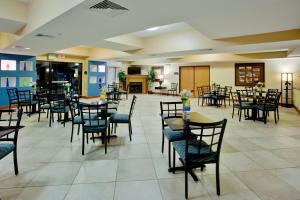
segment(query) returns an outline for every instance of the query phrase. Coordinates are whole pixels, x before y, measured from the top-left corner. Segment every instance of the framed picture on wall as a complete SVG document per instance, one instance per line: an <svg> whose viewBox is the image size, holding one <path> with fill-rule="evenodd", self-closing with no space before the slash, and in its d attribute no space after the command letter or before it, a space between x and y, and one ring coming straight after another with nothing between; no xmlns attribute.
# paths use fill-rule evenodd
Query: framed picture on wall
<svg viewBox="0 0 300 200"><path fill-rule="evenodd" d="M98 65L98 72L104 73L105 71L105 65Z"/></svg>
<svg viewBox="0 0 300 200"><path fill-rule="evenodd" d="M16 77L1 77L1 87L16 87Z"/></svg>
<svg viewBox="0 0 300 200"><path fill-rule="evenodd" d="M32 85L32 77L20 77L19 81L20 79L20 87L31 87Z"/></svg>
<svg viewBox="0 0 300 200"><path fill-rule="evenodd" d="M90 65L90 72L97 72L97 65Z"/></svg>
<svg viewBox="0 0 300 200"><path fill-rule="evenodd" d="M263 63L236 63L235 66L235 85L238 86L254 86L259 82L265 82L265 64Z"/></svg>
<svg viewBox="0 0 300 200"><path fill-rule="evenodd" d="M97 76L90 76L89 81L90 84L97 84Z"/></svg>
<svg viewBox="0 0 300 200"><path fill-rule="evenodd" d="M1 70L4 71L16 71L16 60L1 60Z"/></svg>
<svg viewBox="0 0 300 200"><path fill-rule="evenodd" d="M33 71L33 65L32 61L20 61L20 71Z"/></svg>

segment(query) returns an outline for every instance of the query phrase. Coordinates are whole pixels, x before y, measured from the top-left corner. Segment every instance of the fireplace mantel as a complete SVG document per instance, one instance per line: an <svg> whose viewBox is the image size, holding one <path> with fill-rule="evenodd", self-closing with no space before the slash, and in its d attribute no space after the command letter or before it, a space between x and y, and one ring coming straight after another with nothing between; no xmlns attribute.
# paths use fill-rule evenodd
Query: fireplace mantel
<svg viewBox="0 0 300 200"><path fill-rule="evenodd" d="M148 92L148 86L146 78L147 78L147 75L126 75L126 88L127 88L130 82L141 82L142 84L142 93L145 94Z"/></svg>

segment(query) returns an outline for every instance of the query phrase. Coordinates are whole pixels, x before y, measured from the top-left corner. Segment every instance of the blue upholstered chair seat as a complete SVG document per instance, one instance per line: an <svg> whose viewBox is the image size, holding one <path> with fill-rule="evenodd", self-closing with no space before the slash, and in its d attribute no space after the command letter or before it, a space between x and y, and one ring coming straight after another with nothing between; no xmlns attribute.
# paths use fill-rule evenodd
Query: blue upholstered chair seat
<svg viewBox="0 0 300 200"><path fill-rule="evenodd" d="M110 117L112 118L110 119L112 123L129 123L130 119L129 120L129 115L127 114L114 114Z"/></svg>
<svg viewBox="0 0 300 200"><path fill-rule="evenodd" d="M175 141L182 140L184 139L184 135L183 131L173 131L173 130L169 128L165 128L164 130L164 134L169 141L171 142Z"/></svg>
<svg viewBox="0 0 300 200"><path fill-rule="evenodd" d="M109 124L110 122L111 121L107 120L107 124L105 124L105 120L101 119L97 119L93 120L90 120L86 121L84 128L84 132L87 133L87 132L94 133L100 132L105 130Z"/></svg>
<svg viewBox="0 0 300 200"><path fill-rule="evenodd" d="M245 109L252 109L253 108L253 104L248 102L243 102L240 104L234 104L235 109L236 108Z"/></svg>
<svg viewBox="0 0 300 200"><path fill-rule="evenodd" d="M18 103L17 99L13 100L10 100L10 103L13 104L17 104Z"/></svg>
<svg viewBox="0 0 300 200"><path fill-rule="evenodd" d="M202 142L200 153L199 152L199 145L189 144L188 147L188 155L190 159L188 159L192 162L206 162L213 161L217 155L217 153L215 152L209 152L209 148L207 144L204 142ZM176 141L172 143L173 146L176 151L179 155L181 159L185 160L186 156L186 140L179 140L181 141Z"/></svg>
<svg viewBox="0 0 300 200"><path fill-rule="evenodd" d="M73 123L76 124L82 124L82 119L80 115L76 115L74 118ZM94 119L98 118L97 117L97 114L91 114L91 118ZM85 115L85 117L83 118L88 119L89 117Z"/></svg>
<svg viewBox="0 0 300 200"><path fill-rule="evenodd" d="M15 149L15 145L10 143L2 143L4 144L0 144L0 159L1 159L10 153Z"/></svg>
<svg viewBox="0 0 300 200"><path fill-rule="evenodd" d="M65 109L63 108L57 107L59 108L54 107L54 109L52 106L51 111L54 113L65 113L69 112L69 107L65 107Z"/></svg>
<svg viewBox="0 0 300 200"><path fill-rule="evenodd" d="M41 109L50 109L50 104L43 104L42 106L41 104Z"/></svg>
<svg viewBox="0 0 300 200"><path fill-rule="evenodd" d="M263 105L265 104L258 104L254 106L256 107L254 108L258 108L256 109L261 110L272 111L276 110L276 106L275 105L267 104Z"/></svg>

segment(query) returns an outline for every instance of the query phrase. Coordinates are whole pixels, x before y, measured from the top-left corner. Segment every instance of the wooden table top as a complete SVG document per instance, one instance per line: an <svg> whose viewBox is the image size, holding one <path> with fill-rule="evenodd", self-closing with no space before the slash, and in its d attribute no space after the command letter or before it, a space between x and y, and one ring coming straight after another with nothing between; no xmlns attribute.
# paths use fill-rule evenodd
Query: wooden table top
<svg viewBox="0 0 300 200"><path fill-rule="evenodd" d="M184 128L184 122L183 118L169 118L165 119L165 121L170 128L175 131L178 130L183 130ZM200 123L212 123L213 121L205 117L201 114L197 112L191 112L190 115L189 121Z"/></svg>

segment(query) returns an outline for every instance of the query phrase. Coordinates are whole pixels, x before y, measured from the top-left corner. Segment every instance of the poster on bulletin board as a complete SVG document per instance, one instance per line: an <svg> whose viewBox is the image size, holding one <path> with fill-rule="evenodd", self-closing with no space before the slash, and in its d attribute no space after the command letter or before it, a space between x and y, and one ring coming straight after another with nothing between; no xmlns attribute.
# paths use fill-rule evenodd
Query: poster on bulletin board
<svg viewBox="0 0 300 200"><path fill-rule="evenodd" d="M16 87L16 77L1 77L1 87Z"/></svg>
<svg viewBox="0 0 300 200"><path fill-rule="evenodd" d="M97 76L91 76L89 79L89 83L92 84L97 84Z"/></svg>
<svg viewBox="0 0 300 200"><path fill-rule="evenodd" d="M20 77L20 87L28 87L32 86L32 77Z"/></svg>
<svg viewBox="0 0 300 200"><path fill-rule="evenodd" d="M33 69L33 65L32 61L20 61L20 71L32 71Z"/></svg>
<svg viewBox="0 0 300 200"><path fill-rule="evenodd" d="M97 72L97 65L90 65L90 72Z"/></svg>

